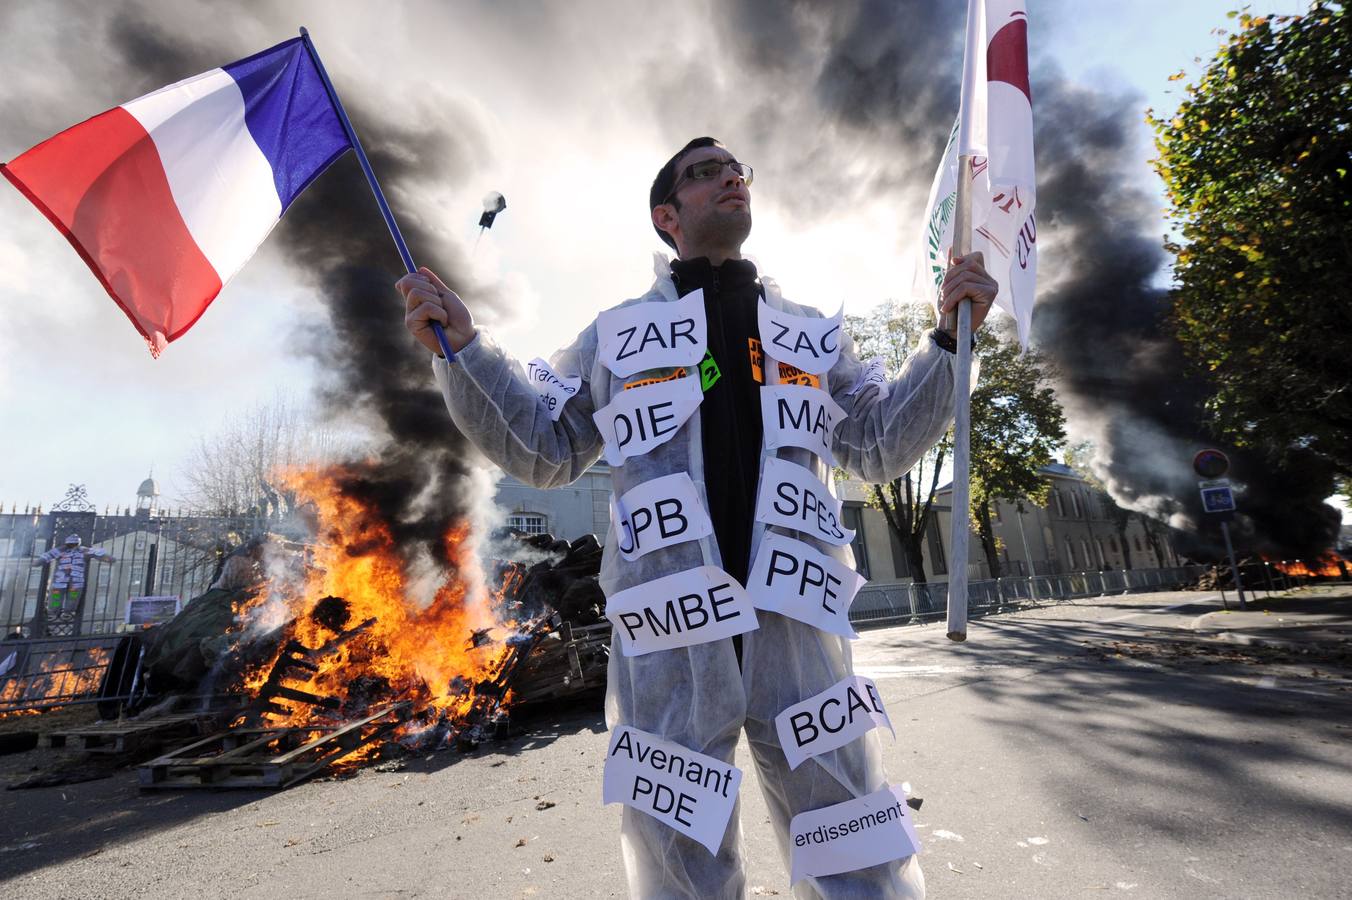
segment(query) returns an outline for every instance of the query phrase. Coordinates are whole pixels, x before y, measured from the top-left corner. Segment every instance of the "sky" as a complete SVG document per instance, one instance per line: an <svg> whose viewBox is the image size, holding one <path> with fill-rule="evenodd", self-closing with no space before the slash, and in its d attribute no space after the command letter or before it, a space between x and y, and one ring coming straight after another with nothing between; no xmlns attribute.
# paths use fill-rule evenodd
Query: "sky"
<svg viewBox="0 0 1352 900"><path fill-rule="evenodd" d="M598 311L648 289L658 242L647 219L646 190L658 166L689 137L712 133L756 169L753 231L745 249L793 300L854 313L908 293L918 226L936 155L957 108L958 29L917 21L926 49L900 61L874 49L867 33L842 33L825 17L818 32L784 29L785 4L764 0L742 3L574 2L559 4L289 2L237 4L198 2L77 3L17 1L0 7L0 159L7 160L70 125L150 90L278 43L307 25L368 149L385 148L405 167L428 174L386 185L396 216L429 239L411 249L419 262L480 290L463 293L478 322L523 361L570 342ZM327 381L334 326L325 298L306 269L293 263L286 219L191 331L156 359L61 236L8 183L0 187L0 504L50 506L77 482L99 508L128 504L151 469L169 506L186 500L185 466L195 443L219 430L223 418L283 394L303 398ZM1136 136L1128 176L1157 198L1145 108L1176 105L1178 86L1167 77L1213 55L1234 0L1032 1L1030 33L1035 113L1039 77L1055 76L1119 98ZM931 66L936 90L898 100L879 89L894 67ZM508 204L492 231L475 243L481 198L490 189L504 193ZM166 38L181 42L196 67L182 72L153 48ZM806 85L832 85L836 116L821 120ZM392 287L368 299L399 320L402 306ZM1040 251L1053 274L1057 249L1054 229ZM1295 12L1306 4L1285 0L1262 11Z"/></svg>

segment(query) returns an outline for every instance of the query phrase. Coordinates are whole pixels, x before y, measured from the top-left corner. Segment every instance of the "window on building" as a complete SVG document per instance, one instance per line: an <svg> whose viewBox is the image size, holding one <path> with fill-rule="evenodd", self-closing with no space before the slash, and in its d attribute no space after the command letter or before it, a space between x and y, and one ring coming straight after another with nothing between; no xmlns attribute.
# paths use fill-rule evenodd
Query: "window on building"
<svg viewBox="0 0 1352 900"><path fill-rule="evenodd" d="M1098 552L1098 563L1100 567L1106 567L1107 563L1107 559L1102 539L1095 538L1095 546Z"/></svg>
<svg viewBox="0 0 1352 900"><path fill-rule="evenodd" d="M1116 536L1110 536L1109 541L1109 545L1112 552L1115 555L1119 554L1120 550Z"/></svg>
<svg viewBox="0 0 1352 900"><path fill-rule="evenodd" d="M507 523L508 527L528 534L542 534L547 533L547 517L542 514L521 512L509 514Z"/></svg>
<svg viewBox="0 0 1352 900"><path fill-rule="evenodd" d="M1065 517L1065 511L1062 496L1060 490L1054 490L1053 493L1057 515L1061 517Z"/></svg>
<svg viewBox="0 0 1352 900"><path fill-rule="evenodd" d="M1082 515L1081 511L1079 493L1076 491L1072 491L1071 496L1072 509L1074 517L1078 519Z"/></svg>
<svg viewBox="0 0 1352 900"><path fill-rule="evenodd" d="M1067 567L1069 571L1074 571L1077 567L1076 562L1076 558L1073 544L1068 537L1065 541L1065 547L1067 562Z"/></svg>
<svg viewBox="0 0 1352 900"><path fill-rule="evenodd" d="M1133 543L1136 551L1143 552L1144 548L1141 539L1140 535L1134 535L1133 538Z"/></svg>
<svg viewBox="0 0 1352 900"><path fill-rule="evenodd" d="M867 549L865 539L865 530L861 506L848 504L843 507L842 514L842 523L846 528L854 531L854 537L850 544L853 552L858 573L866 578L871 578Z"/></svg>
<svg viewBox="0 0 1352 900"><path fill-rule="evenodd" d="M893 562L894 574L895 578L906 578L912 576L908 557L899 537L894 530L889 526L887 530L889 537Z"/></svg>
<svg viewBox="0 0 1352 900"><path fill-rule="evenodd" d="M1089 544L1087 540L1081 539L1080 543L1084 568L1088 569L1093 567L1094 563Z"/></svg>
<svg viewBox="0 0 1352 900"><path fill-rule="evenodd" d="M935 575L947 574L947 566L941 538L939 531L937 516L931 515L926 526L926 534L930 565Z"/></svg>

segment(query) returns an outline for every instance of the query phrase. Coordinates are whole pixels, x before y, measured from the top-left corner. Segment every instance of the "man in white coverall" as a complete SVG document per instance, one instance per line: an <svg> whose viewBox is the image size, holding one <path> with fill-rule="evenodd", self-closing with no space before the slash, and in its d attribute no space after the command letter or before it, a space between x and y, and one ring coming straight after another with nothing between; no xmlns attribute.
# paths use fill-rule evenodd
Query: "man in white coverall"
<svg viewBox="0 0 1352 900"><path fill-rule="evenodd" d="M887 788L876 730L790 766L774 720L785 708L840 685L852 672L845 613L859 583L829 472L832 461L869 483L904 474L944 432L951 418L954 337L937 329L925 337L896 379L888 382L858 360L838 320L789 301L740 254L751 227L750 170L710 137L689 142L658 173L648 202L654 228L680 258L658 257L656 281L646 293L602 313L565 350L523 367L474 324L467 306L427 268L399 280L409 331L434 354L433 371L457 428L504 470L528 484L549 488L573 482L604 453L611 466L614 497L600 580L616 630L608 669L607 725L731 764L740 732L745 729L783 855L791 858L790 819L799 814L859 799ZM636 792L623 809L622 850L632 896L720 899L746 894L737 806L720 841L696 841L670 820L644 811ZM796 882L799 897L924 897L924 880L916 858L902 850L890 861ZM974 328L982 323L997 290L977 253L952 263L943 284L942 311L972 299ZM457 358L443 359L429 324L441 322Z"/></svg>

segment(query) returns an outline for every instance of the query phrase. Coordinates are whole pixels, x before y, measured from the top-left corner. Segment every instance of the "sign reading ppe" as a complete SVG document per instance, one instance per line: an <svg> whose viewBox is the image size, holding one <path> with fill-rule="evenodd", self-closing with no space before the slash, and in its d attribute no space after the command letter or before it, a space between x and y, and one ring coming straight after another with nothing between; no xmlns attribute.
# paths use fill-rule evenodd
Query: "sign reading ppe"
<svg viewBox="0 0 1352 900"><path fill-rule="evenodd" d="M703 845L712 855L718 852L734 806L742 777L741 769L628 726L618 726L612 734L603 775L603 804L622 803L650 816Z"/></svg>
<svg viewBox="0 0 1352 900"><path fill-rule="evenodd" d="M632 656L704 643L755 630L758 626L754 608L744 589L734 578L718 567L702 566L675 573L620 592L607 598L606 616L620 635L623 655Z"/></svg>
<svg viewBox="0 0 1352 900"><path fill-rule="evenodd" d="M846 396L853 396L859 393L871 385L878 388L877 400L885 399L888 393L889 384L884 363L881 357L875 357L866 363L854 385L847 392Z"/></svg>
<svg viewBox="0 0 1352 900"><path fill-rule="evenodd" d="M605 442L605 458L612 467L622 465L625 459L645 454L671 439L699 405L703 396L698 378L686 377L619 392L605 408L593 414L593 418Z"/></svg>
<svg viewBox="0 0 1352 900"><path fill-rule="evenodd" d="M650 301L603 312L597 317L598 357L614 375L624 378L647 369L684 366L693 368L703 358L706 348L706 323L703 294L701 288L676 301Z"/></svg>
<svg viewBox="0 0 1352 900"><path fill-rule="evenodd" d="M876 727L885 726L895 736L895 730L884 708L873 680L855 675L846 678L830 688L801 702L788 707L776 716L775 723L781 746L791 769L795 769L808 758L842 747Z"/></svg>
<svg viewBox="0 0 1352 900"><path fill-rule="evenodd" d="M849 607L858 591L867 580L849 567L800 541L767 531L762 538L746 584L747 593L756 608L774 612L830 633L853 639L858 637L848 618Z"/></svg>
<svg viewBox="0 0 1352 900"><path fill-rule="evenodd" d="M793 365L808 373L819 374L829 371L838 358L840 350L839 341L843 316L843 307L831 318L801 316L774 309L767 302L760 302L758 310L759 333L765 353L772 359Z"/></svg>
<svg viewBox="0 0 1352 900"><path fill-rule="evenodd" d="M546 361L541 358L536 358L528 363L526 367L528 380L537 392L551 419L557 422L567 401L577 394L582 380L580 376L576 376L565 378L558 375Z"/></svg>
<svg viewBox="0 0 1352 900"><path fill-rule="evenodd" d="M904 792L898 787L888 787L863 797L797 815L791 820L789 834L792 845L791 883L795 884L805 876L821 877L860 869L907 857L919 852L920 844L906 806Z"/></svg>
<svg viewBox="0 0 1352 900"><path fill-rule="evenodd" d="M679 472L642 483L610 501L612 520L617 530L617 546L623 559L633 561L655 550L704 537L713 533L712 523L699 499L693 482L687 473Z"/></svg>
<svg viewBox="0 0 1352 900"><path fill-rule="evenodd" d="M774 458L766 458L762 472L756 510L756 519L762 522L798 530L837 546L843 546L852 542L854 531L844 528L841 522L842 502L831 495L826 485L802 465Z"/></svg>
<svg viewBox="0 0 1352 900"><path fill-rule="evenodd" d="M790 446L809 450L830 465L836 465L831 450L832 433L848 416L825 391L815 388L781 384L763 387L759 392L762 407L764 446L768 449Z"/></svg>

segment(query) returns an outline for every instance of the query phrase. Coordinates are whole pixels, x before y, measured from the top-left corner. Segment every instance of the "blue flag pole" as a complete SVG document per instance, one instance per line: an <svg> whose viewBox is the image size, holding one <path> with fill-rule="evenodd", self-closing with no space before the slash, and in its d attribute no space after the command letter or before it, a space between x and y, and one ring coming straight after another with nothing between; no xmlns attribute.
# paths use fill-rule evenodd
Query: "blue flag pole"
<svg viewBox="0 0 1352 900"><path fill-rule="evenodd" d="M306 28L301 26L300 35L321 79L363 171L408 273L415 273L417 269L367 157L312 41ZM433 321L431 325L443 355L449 363L454 361L455 357L440 323Z"/></svg>

